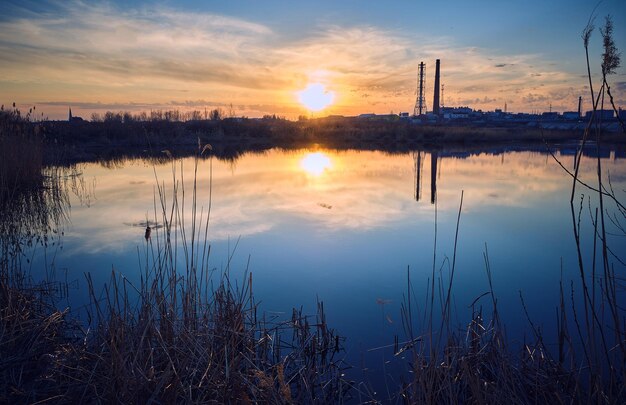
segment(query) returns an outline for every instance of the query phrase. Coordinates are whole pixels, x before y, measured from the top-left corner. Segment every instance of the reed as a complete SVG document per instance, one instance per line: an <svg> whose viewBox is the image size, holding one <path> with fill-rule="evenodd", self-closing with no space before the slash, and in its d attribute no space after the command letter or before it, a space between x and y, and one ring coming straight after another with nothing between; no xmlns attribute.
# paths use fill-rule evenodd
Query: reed
<svg viewBox="0 0 626 405"><path fill-rule="evenodd" d="M397 355L409 351L411 361L411 377L402 387L398 397L408 403L521 403L621 404L626 402L626 309L623 304L623 293L626 288L622 274L626 268L617 251L611 248L611 241L625 237L626 210L623 203L623 196L612 187L609 174L604 171L599 156L596 162L596 183L580 180L579 169L585 143L593 139L598 152L603 141L601 120L595 118L596 112L604 108L605 94L610 97L607 76L621 63L612 38L612 21L609 17L601 31L605 48L602 66L602 82L598 91L594 90L588 54L589 39L595 28L591 18L582 35L586 53L593 112L580 141L573 172L555 158L572 180L570 203L573 237L576 248L579 279L567 289L561 280L559 300L555 307L556 336L547 336L533 323L520 292L521 303L533 335L517 348L506 338L504 323L500 318L486 246L484 256L489 290L472 302L471 321L464 327L454 328L450 321L449 304L455 270L454 259L448 280L441 277L436 281L434 269L428 288L422 317L417 316L410 280L402 311L408 343L395 349ZM592 244L591 257L585 257L583 243ZM590 235L581 235L586 221L592 230ZM588 215L583 209L587 205Z"/></svg>
<svg viewBox="0 0 626 405"><path fill-rule="evenodd" d="M9 194L21 190L38 186L42 180L43 154L43 145L44 141L40 126L29 122L29 115L23 117L18 109L5 110L3 105L0 111L0 198L7 199L11 198Z"/></svg>
<svg viewBox="0 0 626 405"><path fill-rule="evenodd" d="M172 159L173 189L167 191L157 178L159 186L155 198L154 222L162 224L146 234L145 256L141 260L141 278L135 283L113 270L109 282L100 291L89 273L85 274L91 301L82 322L69 316L68 310L55 310L54 293L47 285L26 282L18 262L2 271L0 291L1 308L0 317L0 403L33 403L38 401L119 403L314 403L342 402L348 398L352 383L345 379L342 352L342 340L326 322L323 304L319 303L314 318L294 310L291 319L280 320L257 317L258 307L252 292L253 275L246 271L243 282L232 281L230 265L222 274L216 274L209 268L210 198L200 201L194 176L190 191L178 169L177 161ZM198 160L211 148L206 146L198 150L194 170L198 170Z"/></svg>
<svg viewBox="0 0 626 405"><path fill-rule="evenodd" d="M72 169L46 167L43 163L44 145L45 137L40 127L32 125L29 113L23 117L18 109L4 110L3 106L0 110L0 271L3 281L10 277L17 279L25 277L19 270L22 266L21 261L25 259L23 252L34 244L48 245L54 244L58 230L57 224L67 218L68 197L64 183L66 176Z"/></svg>
<svg viewBox="0 0 626 405"><path fill-rule="evenodd" d="M457 241L455 236L455 249L449 275L436 278L434 270L426 290L424 304L420 312L409 272L406 279L408 287L402 306L402 320L407 340L404 344L395 343L394 352L396 356L408 356L410 364L410 376L403 384L397 396L390 399L411 403L506 403L525 404L564 403L581 404L585 403L620 404L626 401L625 375L626 371L622 346L626 340L622 323L626 318L620 295L624 290L623 278L615 270L623 271L625 266L617 259L611 261L609 270L596 269L596 263L608 261L602 248L601 215L597 209L592 217L594 234L589 243L594 243L593 260L589 266L581 264L578 287L572 282L569 290L561 280L558 302L555 306L556 335L545 335L540 327L534 324L520 292L520 301L527 318L531 335L519 346L507 337L505 328L506 320L501 319L487 247L484 252L487 291L472 302L470 320L464 327L454 325L450 311L450 297L454 288L453 282L455 270L454 259ZM581 208L573 219L579 237ZM582 257L581 239L576 236L575 241ZM622 223L626 218L624 211L618 210ZM462 199L457 224L457 236L462 205ZM612 215L613 220L620 220L618 216ZM589 263L586 257L581 263Z"/></svg>
<svg viewBox="0 0 626 405"><path fill-rule="evenodd" d="M430 280L429 289L439 290L439 300L428 294L421 317L415 306L408 297L414 294L411 282L402 307L403 324L409 341L402 345L395 343L395 356L407 356L410 362L410 376L403 383L395 400L401 400L405 403L464 403L475 404L492 403L531 404L564 403L586 403L591 394L596 400L609 393L609 403L619 403L623 395L605 391L591 393L581 379L581 370L575 357L567 324L567 318L563 292L561 290L561 304L557 313L559 325L559 345L557 358L547 343L551 338L542 335L541 331L530 322L532 334L519 348L507 338L505 330L506 321L500 318L486 246L484 254L487 278L488 291L475 299L471 305L471 319L464 328L453 325L445 303L452 290L453 268L449 279ZM440 314L431 311L432 305L443 310Z"/></svg>

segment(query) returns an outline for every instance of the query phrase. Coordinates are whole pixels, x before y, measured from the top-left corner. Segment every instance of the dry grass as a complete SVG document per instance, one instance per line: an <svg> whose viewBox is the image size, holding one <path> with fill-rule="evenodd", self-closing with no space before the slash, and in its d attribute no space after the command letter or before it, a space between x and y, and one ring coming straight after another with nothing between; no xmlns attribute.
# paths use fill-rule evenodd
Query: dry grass
<svg viewBox="0 0 626 405"><path fill-rule="evenodd" d="M343 378L344 366L340 358L342 341L326 323L323 304L319 303L317 315L312 319L295 310L291 319L282 321L257 319L257 306L252 293L252 274L246 274L244 283L238 287L232 284L229 270L219 275L212 274L208 266L210 248L208 244L209 216L205 211L198 212L195 178L191 193L185 194L182 178L170 193L159 187L157 219L165 226L153 230L147 243L140 282L136 286L123 276L114 272L102 291L97 290L89 273L86 278L91 298L86 324L68 318L67 311L56 311L51 286L32 284L22 272L19 259L2 268L0 276L0 373L0 403L30 403L50 401L57 403L301 403L342 402L349 394L351 383ZM185 204L191 205L192 218L184 218ZM177 167L172 163L174 177Z"/></svg>
<svg viewBox="0 0 626 405"><path fill-rule="evenodd" d="M493 289L492 274L486 247L484 255L489 291L474 300L472 307L472 320L465 328L457 329L453 327L449 303L453 288L457 239L454 250L449 278L435 280L434 265L422 317L416 316L413 288L408 278L408 289L402 309L403 323L409 344L395 348L396 355L409 352L411 376L403 386L399 396L405 403L534 404L626 404L626 356L622 348L626 341L626 334L621 323L626 321L625 309L620 303L619 295L624 289L623 278L615 273L616 268L625 269L619 262L611 263L611 271L607 271L601 276L595 274L595 263L591 273L585 266L580 269L582 290L576 290L573 283L568 300L561 282L559 305L555 308L557 336L545 336L528 315L521 292L520 299L532 332L532 337L517 348L506 337L504 326L499 315L496 295ZM595 233L589 242L599 246L607 240L600 233L601 222L597 211L594 220ZM626 211L620 209L619 200L615 200L616 205L611 208L619 215L611 215L613 221L626 221ZM573 216L575 230L580 233L580 217ZM463 200L462 196L457 225L457 236ZM492 299L485 304L478 304L488 298ZM581 241L576 239L580 254ZM603 263L609 263L605 255ZM551 346L545 342L557 342Z"/></svg>
<svg viewBox="0 0 626 405"><path fill-rule="evenodd" d="M5 199L11 198L11 194L27 188L37 187L42 181L43 153L43 137L39 126L31 123L24 119L16 109L8 111L1 109L0 114L0 198Z"/></svg>

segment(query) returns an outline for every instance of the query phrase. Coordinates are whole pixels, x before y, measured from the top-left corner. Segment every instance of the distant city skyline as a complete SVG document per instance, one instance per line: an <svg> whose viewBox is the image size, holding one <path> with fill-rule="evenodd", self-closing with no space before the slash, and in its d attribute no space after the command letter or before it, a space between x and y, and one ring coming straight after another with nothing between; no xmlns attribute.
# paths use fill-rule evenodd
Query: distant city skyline
<svg viewBox="0 0 626 405"><path fill-rule="evenodd" d="M611 14L615 25L614 40L622 55L622 65L610 79L617 106L626 107L626 2L618 0L596 3L585 1L539 1L509 2L483 1L478 4L456 1L444 3L404 1L367 3L362 1L281 2L277 1L190 1L36 1L29 0L0 2L0 103L9 106L14 102L24 110L33 105L52 119L67 119L69 106L75 115L88 119L93 112L121 111L232 109L236 115L256 117L271 113L293 119L300 115L349 115L412 112L416 97L417 68L422 60L426 65L426 105L432 111L435 59L441 59L441 81L445 86L443 106L465 106L485 110L503 109L506 102L508 112L554 111L577 111L579 95L583 97L583 111L591 109L581 33L595 7L595 27L603 26L605 16ZM600 32L595 29L590 45L592 69L598 88L602 47ZM328 102L320 103L307 96L319 97Z"/></svg>

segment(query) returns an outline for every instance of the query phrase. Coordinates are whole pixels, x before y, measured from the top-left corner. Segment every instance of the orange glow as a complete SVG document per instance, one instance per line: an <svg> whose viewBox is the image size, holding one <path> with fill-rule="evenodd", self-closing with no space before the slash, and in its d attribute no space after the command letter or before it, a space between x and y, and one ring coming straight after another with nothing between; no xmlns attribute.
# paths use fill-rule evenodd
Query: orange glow
<svg viewBox="0 0 626 405"><path fill-rule="evenodd" d="M323 173L328 169L332 168L332 163L329 157L325 154L321 152L317 152L313 153L309 153L300 161L300 165L307 173L315 176L319 176Z"/></svg>
<svg viewBox="0 0 626 405"><path fill-rule="evenodd" d="M335 93L327 90L323 84L319 83L309 83L306 88L297 93L299 102L309 110L314 112L321 111L333 103L335 95Z"/></svg>

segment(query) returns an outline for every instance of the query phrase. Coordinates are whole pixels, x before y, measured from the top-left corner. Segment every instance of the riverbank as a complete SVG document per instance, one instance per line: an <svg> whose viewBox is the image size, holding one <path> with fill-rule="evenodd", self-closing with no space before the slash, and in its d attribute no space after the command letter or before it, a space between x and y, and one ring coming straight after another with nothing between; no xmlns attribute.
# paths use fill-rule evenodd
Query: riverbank
<svg viewBox="0 0 626 405"><path fill-rule="evenodd" d="M390 153L404 153L418 150L429 151L448 151L452 153L466 153L473 150L492 150L496 152L521 149L545 151L549 148L573 152L583 133L577 130L561 130L508 126L484 127L480 126L420 125L399 121L387 122L326 118L296 122L277 119L249 120L245 119L232 119L179 122L162 121L132 122L76 122L22 123L21 133L29 133L44 143L43 158L47 164L79 163L89 161L110 161L125 157L163 157L162 150L167 150L174 156L190 156L196 153L198 143L212 145L212 154L221 159L235 159L245 152L260 152L274 148L287 149L315 148L322 149L380 150ZM611 145L619 149L626 144L626 136L620 133L608 132L601 135L602 148Z"/></svg>
<svg viewBox="0 0 626 405"><path fill-rule="evenodd" d="M214 145L238 145L242 147L300 147L312 144L320 144L330 147L367 147L373 149L385 149L391 147L408 147L426 144L445 144L452 143L471 144L521 142L529 143L564 142L580 139L584 130L584 123L564 127L550 126L494 123L468 124L441 123L437 124L419 124L408 121L374 121L354 118L336 117L293 121L275 118L254 119L232 118L217 120L201 120L181 122L165 121L44 122L30 124L40 129L52 143L70 145L122 145L149 146L197 143L198 138L203 144L208 142ZM604 130L601 135L602 140L609 143L626 142L622 133Z"/></svg>

